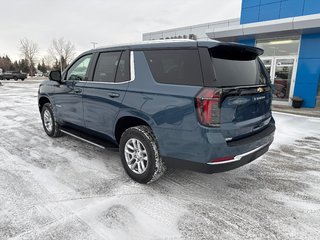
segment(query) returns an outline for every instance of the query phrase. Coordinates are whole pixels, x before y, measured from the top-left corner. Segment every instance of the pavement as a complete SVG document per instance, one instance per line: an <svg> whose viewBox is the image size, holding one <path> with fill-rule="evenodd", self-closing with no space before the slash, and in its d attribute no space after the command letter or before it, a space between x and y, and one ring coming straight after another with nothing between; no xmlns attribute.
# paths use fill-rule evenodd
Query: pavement
<svg viewBox="0 0 320 240"><path fill-rule="evenodd" d="M272 109L275 112L280 112L285 113L298 115L303 116L315 117L320 118L320 108L294 108L290 106L286 106L273 104Z"/></svg>
<svg viewBox="0 0 320 240"><path fill-rule="evenodd" d="M12 239L16 240L27 239L68 239L72 240L85 239L196 239L262 239L301 240L320 239L320 119L274 112L277 129L274 142L267 153L250 164L228 172L209 175L183 170L169 170L160 180L148 185L143 185L133 182L125 173L121 165L119 153L98 148L68 136L53 139L47 136L43 130L37 105L37 90L39 82L26 81L22 83L18 82L6 83L0 87L0 240Z"/></svg>

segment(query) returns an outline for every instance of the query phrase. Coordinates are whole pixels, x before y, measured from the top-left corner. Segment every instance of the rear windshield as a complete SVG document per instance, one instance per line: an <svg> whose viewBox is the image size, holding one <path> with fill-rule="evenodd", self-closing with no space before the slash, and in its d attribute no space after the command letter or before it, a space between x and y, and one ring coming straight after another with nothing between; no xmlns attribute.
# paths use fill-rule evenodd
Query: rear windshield
<svg viewBox="0 0 320 240"><path fill-rule="evenodd" d="M160 83L169 84L187 85L191 85L202 86L203 84L201 68L199 57L198 49L173 49L167 50L161 49L163 50L152 50L144 51L145 55L153 76L156 81Z"/></svg>
<svg viewBox="0 0 320 240"><path fill-rule="evenodd" d="M213 67L214 73L214 86L221 87L243 86L258 85L265 85L267 82L267 78L264 71L262 66L259 61L257 56L251 52L247 52L239 47L237 48L228 47L224 47L224 49L217 49L217 52L214 48L209 50L210 52L211 63Z"/></svg>

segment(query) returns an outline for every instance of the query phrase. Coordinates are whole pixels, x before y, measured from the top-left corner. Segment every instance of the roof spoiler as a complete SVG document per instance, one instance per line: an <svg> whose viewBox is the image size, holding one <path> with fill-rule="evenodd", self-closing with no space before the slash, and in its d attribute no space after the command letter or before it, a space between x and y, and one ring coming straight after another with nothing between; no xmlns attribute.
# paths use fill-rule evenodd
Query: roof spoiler
<svg viewBox="0 0 320 240"><path fill-rule="evenodd" d="M245 61L252 60L256 59L256 58L264 53L264 50L259 48L241 44L233 43L220 43L215 46L209 48L212 57L217 58L231 60Z"/></svg>

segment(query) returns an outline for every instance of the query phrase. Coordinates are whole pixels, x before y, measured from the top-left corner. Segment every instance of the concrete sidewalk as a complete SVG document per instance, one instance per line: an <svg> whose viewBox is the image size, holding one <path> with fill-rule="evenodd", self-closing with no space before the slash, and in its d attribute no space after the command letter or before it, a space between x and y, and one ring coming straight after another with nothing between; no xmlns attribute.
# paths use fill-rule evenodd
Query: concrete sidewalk
<svg viewBox="0 0 320 240"><path fill-rule="evenodd" d="M272 105L272 111L277 112L281 112L286 113L299 115L312 117L316 117L320 118L320 108L301 108L297 109L290 106L277 105L273 104L275 105Z"/></svg>

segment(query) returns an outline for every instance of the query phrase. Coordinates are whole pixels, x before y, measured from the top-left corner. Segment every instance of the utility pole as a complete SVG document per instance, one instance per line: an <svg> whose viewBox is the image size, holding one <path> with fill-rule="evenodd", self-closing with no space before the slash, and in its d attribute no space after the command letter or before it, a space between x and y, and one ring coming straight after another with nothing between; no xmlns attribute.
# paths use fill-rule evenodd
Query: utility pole
<svg viewBox="0 0 320 240"><path fill-rule="evenodd" d="M95 49L95 46L99 43L95 42L91 42L92 46L93 44L93 49Z"/></svg>

